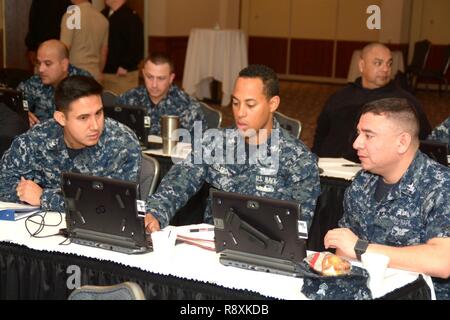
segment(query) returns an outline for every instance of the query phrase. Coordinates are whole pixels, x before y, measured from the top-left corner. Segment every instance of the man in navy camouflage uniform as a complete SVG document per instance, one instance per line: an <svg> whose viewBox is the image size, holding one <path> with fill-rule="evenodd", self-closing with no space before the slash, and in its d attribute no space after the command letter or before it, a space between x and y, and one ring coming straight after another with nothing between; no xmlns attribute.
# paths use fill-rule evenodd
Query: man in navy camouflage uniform
<svg viewBox="0 0 450 320"><path fill-rule="evenodd" d="M448 145L449 151L450 149L450 117L449 117L442 123L432 131L432 132L428 138L428 140L436 140L445 143L449 144Z"/></svg>
<svg viewBox="0 0 450 320"><path fill-rule="evenodd" d="M160 118L164 115L170 115L179 116L180 123L180 127L192 131L194 126L194 122L198 121L202 121L203 130L207 130L207 124L203 113L198 102L176 86L173 82L175 76L173 62L168 56L162 53L152 53L146 60L142 72L145 84L146 85L127 91L118 98L118 103L133 106L145 106L151 119L151 123L150 134L157 135L161 135Z"/></svg>
<svg viewBox="0 0 450 320"><path fill-rule="evenodd" d="M450 169L440 165L419 151L419 126L416 114L406 99L390 98L371 102L365 106L357 128L358 135L353 145L357 151L363 168L346 191L344 202L344 215L339 224L340 228L331 230L325 235L325 248L337 248L337 254L352 258L359 257L364 251L381 253L390 257L389 267L414 271L432 276L437 299L450 299Z"/></svg>
<svg viewBox="0 0 450 320"><path fill-rule="evenodd" d="M37 52L37 69L39 74L33 76L20 84L16 89L22 92L30 110L29 115L30 127L42 121L53 118L53 114L56 109L54 99L54 91L57 85L64 79L69 76L76 75L80 75L91 76L88 72L73 66L69 63L69 54L66 46L58 40L48 40L41 44Z"/></svg>
<svg viewBox="0 0 450 320"><path fill-rule="evenodd" d="M51 210L60 211L64 210L64 201L60 189L61 173L66 171L108 177L137 182L138 172L141 156L139 143L134 133L127 127L111 119L104 119L101 96L102 88L92 77L75 76L67 78L60 83L55 92L55 98L57 109L52 119L37 125L14 140L9 150L5 152L0 162L0 201L16 202L22 201L32 205L40 206L44 210Z"/></svg>
<svg viewBox="0 0 450 320"><path fill-rule="evenodd" d="M273 70L265 66L251 65L241 71L235 85L232 101L232 107L235 119L236 129L207 130L207 134L213 130L216 134L213 138L194 139L193 152L182 162L174 165L164 178L156 193L148 197L145 221L147 230L152 232L166 226L177 210L183 206L200 188L205 181L218 190L300 202L302 209L301 219L306 230L311 226L316 200L320 193L320 184L316 158L303 143L281 128L273 116L280 102L278 77ZM213 222L209 205L204 216L205 222ZM201 146L195 146L200 141Z"/></svg>

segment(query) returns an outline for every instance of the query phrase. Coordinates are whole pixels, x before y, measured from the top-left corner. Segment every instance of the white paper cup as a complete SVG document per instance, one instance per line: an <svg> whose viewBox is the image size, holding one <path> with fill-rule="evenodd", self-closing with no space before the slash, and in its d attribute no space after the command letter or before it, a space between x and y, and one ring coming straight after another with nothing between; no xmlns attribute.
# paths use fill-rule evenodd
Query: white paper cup
<svg viewBox="0 0 450 320"><path fill-rule="evenodd" d="M372 292L376 291L377 292L382 288L384 279L385 272L388 266L390 259L388 256L382 254L376 253L367 252L361 255L361 259L363 266L368 272L370 277L368 285Z"/></svg>
<svg viewBox="0 0 450 320"><path fill-rule="evenodd" d="M174 249L177 236L176 231L171 229L172 230L164 230L158 231L151 233L152 244L153 248L153 252L161 259L170 259L173 255Z"/></svg>

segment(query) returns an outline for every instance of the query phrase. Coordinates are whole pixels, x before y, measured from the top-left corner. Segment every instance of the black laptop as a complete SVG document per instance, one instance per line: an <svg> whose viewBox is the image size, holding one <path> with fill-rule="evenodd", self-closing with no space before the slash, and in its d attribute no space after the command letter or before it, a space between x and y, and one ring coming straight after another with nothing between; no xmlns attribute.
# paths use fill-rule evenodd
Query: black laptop
<svg viewBox="0 0 450 320"><path fill-rule="evenodd" d="M448 144L437 141L423 140L422 140L420 142L420 150L424 153L429 157L439 163L445 166L449 166L447 154L448 156Z"/></svg>
<svg viewBox="0 0 450 320"><path fill-rule="evenodd" d="M65 172L62 176L62 191L64 196L67 228L71 241L75 243L130 254L148 252L150 248L144 228L145 203L139 201L138 184L127 181Z"/></svg>
<svg viewBox="0 0 450 320"><path fill-rule="evenodd" d="M28 128L28 112L29 110L27 101L23 99L22 92L6 88L0 88L0 103L2 103L14 112L17 113L27 126Z"/></svg>
<svg viewBox="0 0 450 320"><path fill-rule="evenodd" d="M110 106L104 105L104 113L106 116L116 120L127 126L134 131L143 149L147 149L149 146L148 138L150 131L151 120L147 113L147 108L144 106L138 106L118 105Z"/></svg>
<svg viewBox="0 0 450 320"><path fill-rule="evenodd" d="M299 265L306 256L306 241L307 233L306 228L300 220L301 209L299 203L294 201L286 201L212 190L212 211L214 220L216 252L220 253L220 262L225 265L254 270L292 276L301 277L302 273Z"/></svg>

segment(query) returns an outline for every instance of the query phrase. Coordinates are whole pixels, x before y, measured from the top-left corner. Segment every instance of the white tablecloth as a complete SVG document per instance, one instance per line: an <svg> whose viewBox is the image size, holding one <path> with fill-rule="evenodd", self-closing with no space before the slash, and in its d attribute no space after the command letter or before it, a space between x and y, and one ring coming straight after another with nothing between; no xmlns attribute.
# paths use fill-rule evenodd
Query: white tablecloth
<svg viewBox="0 0 450 320"><path fill-rule="evenodd" d="M209 86L213 78L222 83L222 99L221 104L224 106L229 104L234 84L240 70L244 68L248 65L246 38L244 32L237 30L192 29L190 35L188 43L182 86L187 93L200 99L211 97L210 88Z"/></svg>
<svg viewBox="0 0 450 320"><path fill-rule="evenodd" d="M60 236L39 239L31 237L25 229L25 220L14 221L0 221L0 241L7 241L26 246L32 249L74 254L106 261L116 262L128 266L136 267L142 270L165 275L171 275L187 279L191 279L234 289L246 289L268 297L283 299L306 299L301 290L303 283L303 279L224 266L219 262L219 257L217 253L186 244L176 245L173 257L167 261L161 261L156 254L152 252L143 254L131 255L75 244L65 245L59 245L64 238ZM417 273L408 272L395 269L388 269L383 286L383 291L379 294L384 294L413 281L418 277ZM65 221L64 216L60 225L46 228L39 236L56 234L59 229L65 227ZM61 219L58 213L48 213L45 224L56 224ZM203 224L194 226L194 228L209 227ZM37 225L29 225L33 232Z"/></svg>
<svg viewBox="0 0 450 320"><path fill-rule="evenodd" d="M353 53L348 73L347 82L353 82L361 75L359 71L358 65L359 59L360 61L361 50L355 50ZM393 80L398 71L404 71L404 66L403 53L400 51L393 51L392 54L393 59L392 66L392 72L391 76Z"/></svg>

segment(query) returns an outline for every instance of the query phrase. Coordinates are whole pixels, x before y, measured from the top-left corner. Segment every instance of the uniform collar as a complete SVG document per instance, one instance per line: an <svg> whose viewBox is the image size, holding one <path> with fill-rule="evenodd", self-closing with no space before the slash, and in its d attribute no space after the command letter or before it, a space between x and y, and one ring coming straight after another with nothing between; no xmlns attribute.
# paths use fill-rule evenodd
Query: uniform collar
<svg viewBox="0 0 450 320"><path fill-rule="evenodd" d="M417 186L420 185L420 179L421 173L424 169L426 163L426 159L424 155L418 150L413 160L407 170L402 177L397 185L393 187L391 191L388 194L385 200L393 200L399 198L403 196L413 197L417 190ZM363 188L365 194L368 195L374 190L373 186L378 182L378 179L382 179L381 176L369 173L365 173L370 175L366 182L364 183Z"/></svg>

